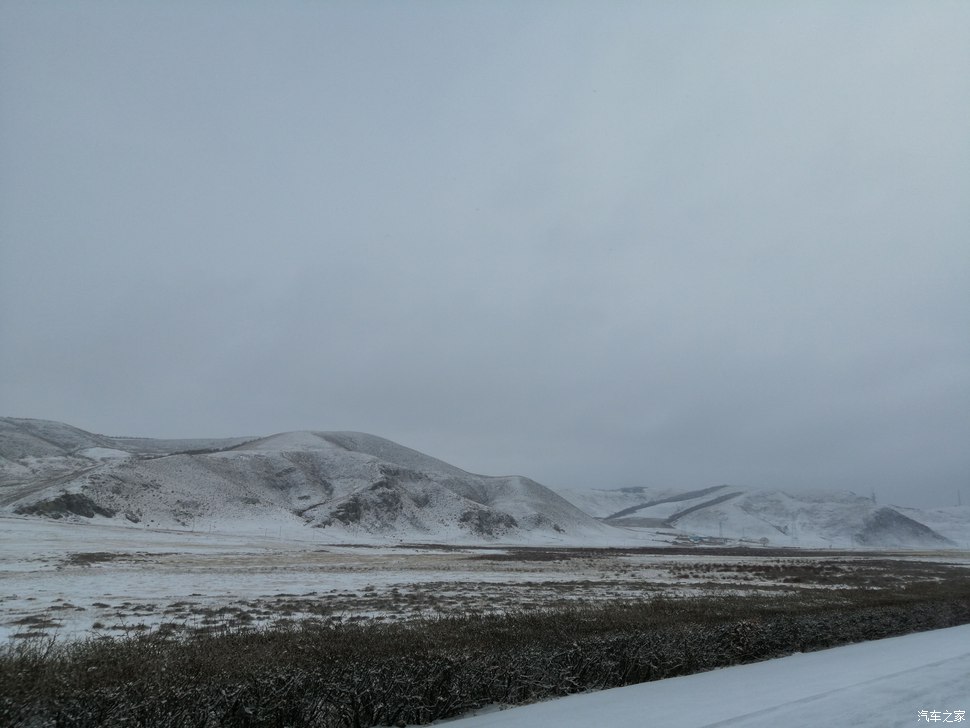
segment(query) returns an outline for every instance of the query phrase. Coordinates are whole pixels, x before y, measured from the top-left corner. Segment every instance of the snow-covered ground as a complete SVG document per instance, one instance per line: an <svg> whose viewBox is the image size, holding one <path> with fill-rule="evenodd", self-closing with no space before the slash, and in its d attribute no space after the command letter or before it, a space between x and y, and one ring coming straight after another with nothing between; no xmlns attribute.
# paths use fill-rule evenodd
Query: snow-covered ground
<svg viewBox="0 0 970 728"><path fill-rule="evenodd" d="M234 522L238 530L193 531L122 526L109 519L93 518L80 523L24 517L0 517L0 639L47 634L67 638L120 633L164 626L181 631L226 624L255 626L280 620L382 617L394 619L449 612L546 607L578 602L588 603L706 593L750 595L836 588L868 575L879 577L885 568L915 573L919 578L934 579L927 569L970 566L970 554L894 554L894 567L864 554L801 555L793 552L752 551L750 555L726 554L713 549L681 550L529 549L510 544L416 547L400 544L336 544L324 542L322 532L306 528L290 534L284 526Z"/></svg>
<svg viewBox="0 0 970 728"><path fill-rule="evenodd" d="M449 728L587 728L591 726L675 726L679 728L813 728L830 725L857 728L885 728L929 723L966 722L970 717L970 624L957 627L857 644L676 678L581 695L500 711L494 711L442 723Z"/></svg>
<svg viewBox="0 0 970 728"><path fill-rule="evenodd" d="M501 608L516 604L525 606L559 598L608 598L614 583L592 584L601 578L602 566L509 561L491 562L480 557L505 553L501 544L471 548L325 543L319 531L236 522L237 530L198 531L123 527L107 519L92 519L82 523L22 517L0 517L0 640L40 632L68 638L120 633L174 623L193 627L229 622L244 612L246 624L267 624L282 618L298 619L310 616L408 616L466 608Z"/></svg>

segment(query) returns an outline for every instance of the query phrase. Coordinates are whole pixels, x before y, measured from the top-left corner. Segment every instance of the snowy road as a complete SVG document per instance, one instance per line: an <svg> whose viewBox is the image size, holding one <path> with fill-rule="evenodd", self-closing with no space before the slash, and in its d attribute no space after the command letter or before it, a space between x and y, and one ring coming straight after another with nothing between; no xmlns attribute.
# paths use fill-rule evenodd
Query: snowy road
<svg viewBox="0 0 970 728"><path fill-rule="evenodd" d="M959 722L970 727L970 625L835 648L688 676L565 698L446 722L447 728L564 728L596 726L669 726L679 728L723 727L740 728L813 728L824 725L858 728L883 728Z"/></svg>

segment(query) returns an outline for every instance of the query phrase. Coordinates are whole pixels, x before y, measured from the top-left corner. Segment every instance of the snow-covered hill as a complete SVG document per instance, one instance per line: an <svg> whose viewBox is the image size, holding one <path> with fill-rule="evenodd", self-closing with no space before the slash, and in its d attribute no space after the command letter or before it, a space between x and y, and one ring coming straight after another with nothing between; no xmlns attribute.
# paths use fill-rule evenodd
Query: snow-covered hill
<svg viewBox="0 0 970 728"><path fill-rule="evenodd" d="M723 485L692 491L646 488L628 488L620 490L576 490L559 492L605 523L626 528L680 533L681 538L715 542L722 540L783 546L824 547L943 548L966 545L970 540L970 508L946 508L927 511L876 504L871 499L848 492L791 493Z"/></svg>
<svg viewBox="0 0 970 728"><path fill-rule="evenodd" d="M480 476L380 437L356 432L291 432L252 438L167 440L102 436L57 422L0 417L0 513L75 519L106 519L136 527L302 532L311 527L315 536L333 540L474 541L604 543L740 543L806 547L965 548L970 540L970 507L922 511L878 504L849 492L798 494L721 485L690 491L656 488L552 490L523 476Z"/></svg>
<svg viewBox="0 0 970 728"><path fill-rule="evenodd" d="M111 518L131 525L204 529L234 524L252 529L323 529L332 539L388 538L414 540L498 540L517 541L622 537L622 532L591 517L544 486L519 476L491 477L471 474L434 458L373 435L348 432L288 432L261 438L163 441L95 435L60 423L0 418L0 469L3 473L0 509L19 514L67 518Z"/></svg>

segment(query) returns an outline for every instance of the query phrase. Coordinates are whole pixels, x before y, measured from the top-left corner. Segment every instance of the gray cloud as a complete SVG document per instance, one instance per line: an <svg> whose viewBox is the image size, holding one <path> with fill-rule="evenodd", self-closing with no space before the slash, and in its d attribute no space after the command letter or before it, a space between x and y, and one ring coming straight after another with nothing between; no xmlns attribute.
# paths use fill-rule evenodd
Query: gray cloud
<svg viewBox="0 0 970 728"><path fill-rule="evenodd" d="M0 369L0 410L7 415L53 418L105 433L168 436L236 435L302 428L370 430L482 473L520 472L550 484L612 486L647 484L849 488L903 504L950 505L970 473L970 215L970 51L965 40L970 11L964 3L643 4L389 3L361 4L4 4L0 13Z"/></svg>

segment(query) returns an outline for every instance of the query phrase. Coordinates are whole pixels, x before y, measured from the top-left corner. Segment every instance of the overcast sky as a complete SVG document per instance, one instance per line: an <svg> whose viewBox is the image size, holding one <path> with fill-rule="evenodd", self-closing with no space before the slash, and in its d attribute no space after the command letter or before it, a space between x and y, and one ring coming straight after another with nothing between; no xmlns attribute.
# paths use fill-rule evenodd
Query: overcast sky
<svg viewBox="0 0 970 728"><path fill-rule="evenodd" d="M970 504L970 3L964 2L350 2L7 2L0 4L0 415L54 419L100 433L162 437L260 435L293 429L359 430L381 435L479 473L523 474L550 485L603 487L743 485L789 489L847 489L903 505Z"/></svg>

